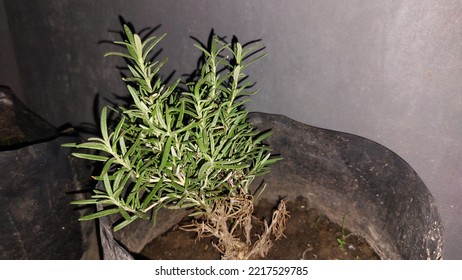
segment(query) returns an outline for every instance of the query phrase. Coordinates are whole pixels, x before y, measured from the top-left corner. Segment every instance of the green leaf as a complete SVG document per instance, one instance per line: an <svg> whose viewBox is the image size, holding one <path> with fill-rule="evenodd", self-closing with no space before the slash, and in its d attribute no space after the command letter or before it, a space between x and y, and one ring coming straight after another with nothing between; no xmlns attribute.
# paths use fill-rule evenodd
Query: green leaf
<svg viewBox="0 0 462 280"><path fill-rule="evenodd" d="M61 144L61 147L74 148L76 148L78 144L76 143L64 143L66 144Z"/></svg>
<svg viewBox="0 0 462 280"><path fill-rule="evenodd" d="M113 197L113 192L110 181L109 182L109 178L107 173L106 172L103 176L103 181L105 189L107 193L110 197Z"/></svg>
<svg viewBox="0 0 462 280"><path fill-rule="evenodd" d="M85 221L94 219L103 217L108 215L115 214L119 212L119 209L117 208L110 208L112 209L108 209L104 210L91 214L79 218L79 221Z"/></svg>
<svg viewBox="0 0 462 280"><path fill-rule="evenodd" d="M164 115L162 111L161 110L161 106L156 106L156 116L157 122L158 120L160 125L166 132L168 129L167 125L164 119Z"/></svg>
<svg viewBox="0 0 462 280"><path fill-rule="evenodd" d="M109 52L105 54L104 57L111 56L117 56L129 59L129 60L133 60L135 59L131 56L127 54L118 52Z"/></svg>
<svg viewBox="0 0 462 280"><path fill-rule="evenodd" d="M169 136L166 142L163 150L161 162L159 168L159 170L161 170L166 166L167 160L171 152L170 150L173 139L173 137L171 136Z"/></svg>
<svg viewBox="0 0 462 280"><path fill-rule="evenodd" d="M127 149L125 143L125 141L123 137L122 136L119 140L119 145L121 149L121 153L123 156L127 153Z"/></svg>
<svg viewBox="0 0 462 280"><path fill-rule="evenodd" d="M135 105L140 109L142 108L140 98L139 100L138 93L132 86L128 85L127 86L128 90L132 97L134 102L135 102Z"/></svg>
<svg viewBox="0 0 462 280"><path fill-rule="evenodd" d="M125 170L121 169L122 170L118 171L116 178L114 181L113 187L114 189L114 199L119 200L120 195L124 189L124 188L126 185L131 176L130 177L130 173L126 172Z"/></svg>
<svg viewBox="0 0 462 280"><path fill-rule="evenodd" d="M250 165L248 164L239 164L241 165L233 164L220 164L216 163L215 166L216 168L223 169L237 169L235 170L244 169L250 167Z"/></svg>
<svg viewBox="0 0 462 280"><path fill-rule="evenodd" d="M141 209L146 209L149 204L154 197L157 193L157 190L162 186L163 182L163 178L161 178L155 185L143 202Z"/></svg>
<svg viewBox="0 0 462 280"><path fill-rule="evenodd" d="M211 56L210 54L205 48L198 44L194 44L195 47L202 51L205 55L210 56Z"/></svg>
<svg viewBox="0 0 462 280"><path fill-rule="evenodd" d="M104 176L105 174L107 177L107 173L111 167L115 160L115 158L109 158L111 159L107 160L103 167L102 172L101 170L100 176Z"/></svg>
<svg viewBox="0 0 462 280"><path fill-rule="evenodd" d="M204 212L202 211L197 211L195 212L194 212L188 215L188 217L194 217L199 216L204 214Z"/></svg>
<svg viewBox="0 0 462 280"><path fill-rule="evenodd" d="M130 156L134 154L137 149L139 149L139 145L141 141L141 133L139 133L136 138L134 142L130 148L124 156Z"/></svg>
<svg viewBox="0 0 462 280"><path fill-rule="evenodd" d="M194 128L198 127L201 124L198 122L193 122L188 125L184 127L179 129L172 132L174 134L179 134L186 131L191 130Z"/></svg>
<svg viewBox="0 0 462 280"><path fill-rule="evenodd" d="M105 142L109 143L108 138L107 121L107 108L105 105L102 109L102 110L100 118L100 127L103 139Z"/></svg>
<svg viewBox="0 0 462 280"><path fill-rule="evenodd" d="M115 139L119 138L121 129L124 124L126 119L123 115L116 127L114 131L114 139Z"/></svg>
<svg viewBox="0 0 462 280"><path fill-rule="evenodd" d="M119 41L115 41L114 44L121 45L125 47L128 53L127 54L131 59L132 60L136 63L137 59L137 55L134 44L131 42L125 41L121 42Z"/></svg>
<svg viewBox="0 0 462 280"><path fill-rule="evenodd" d="M140 38L138 34L134 34L134 44L136 52L138 56L138 58L141 58L142 60L142 53L143 45Z"/></svg>
<svg viewBox="0 0 462 280"><path fill-rule="evenodd" d="M213 133L209 133L209 137L208 138L210 142L210 150L213 156L215 149L215 140L213 135L211 134Z"/></svg>
<svg viewBox="0 0 462 280"><path fill-rule="evenodd" d="M101 143L88 142L86 143L79 144L75 147L78 148L82 148L98 150L106 152L110 152L110 149L105 145Z"/></svg>
<svg viewBox="0 0 462 280"><path fill-rule="evenodd" d="M97 142L104 144L106 144L106 143L103 139L95 137L90 137L92 138L88 138L88 141L92 141Z"/></svg>
<svg viewBox="0 0 462 280"><path fill-rule="evenodd" d="M129 218L131 219L127 219L120 223L115 226L113 230L115 231L113 232L116 232L121 229L125 227L134 221L139 217L135 215L134 215Z"/></svg>
<svg viewBox="0 0 462 280"><path fill-rule="evenodd" d="M87 199L85 200L81 200L73 201L69 204L76 205L83 205L96 204L100 201L97 199Z"/></svg>
<svg viewBox="0 0 462 280"><path fill-rule="evenodd" d="M143 45L143 49L145 46L146 48L144 51L145 55L144 53L143 59L147 61L147 57L152 50L166 35L167 34L163 34L159 37L154 37L156 36L151 37L144 41ZM149 46L147 45L150 44ZM154 42L151 42L152 41Z"/></svg>
<svg viewBox="0 0 462 280"><path fill-rule="evenodd" d="M128 68L134 77L130 78L130 77L124 79L124 81L135 81L139 83L141 82L139 81L143 82L143 71L137 66L127 65Z"/></svg>
<svg viewBox="0 0 462 280"><path fill-rule="evenodd" d="M212 163L207 161L207 162L204 163L201 167L199 171L199 177L201 178L205 177L206 173L209 169L210 168L212 167Z"/></svg>
<svg viewBox="0 0 462 280"><path fill-rule="evenodd" d="M96 161L102 161L104 162L109 159L107 156L96 155L92 154L74 153L72 153L72 155L78 158L79 158Z"/></svg>
<svg viewBox="0 0 462 280"><path fill-rule="evenodd" d="M265 139L266 139L272 135L272 131L268 131L260 134L259 135L253 142L255 143L259 143Z"/></svg>
<svg viewBox="0 0 462 280"><path fill-rule="evenodd" d="M235 55L236 63L239 65L241 63L242 55L242 45L240 43L236 43L235 46Z"/></svg>
<svg viewBox="0 0 462 280"><path fill-rule="evenodd" d="M167 58L166 58L159 62L154 63L156 64L151 64L150 67L151 69L154 65L158 65L152 70L150 71L152 71L151 75L152 77L158 73L158 72L168 60Z"/></svg>
<svg viewBox="0 0 462 280"><path fill-rule="evenodd" d="M119 206L119 211L122 216L125 220L130 220L131 218L130 216L123 207Z"/></svg>
<svg viewBox="0 0 462 280"><path fill-rule="evenodd" d="M133 34L128 25L124 24L123 28L124 28L125 35L126 35L129 42L132 43L133 43L134 39L133 38Z"/></svg>

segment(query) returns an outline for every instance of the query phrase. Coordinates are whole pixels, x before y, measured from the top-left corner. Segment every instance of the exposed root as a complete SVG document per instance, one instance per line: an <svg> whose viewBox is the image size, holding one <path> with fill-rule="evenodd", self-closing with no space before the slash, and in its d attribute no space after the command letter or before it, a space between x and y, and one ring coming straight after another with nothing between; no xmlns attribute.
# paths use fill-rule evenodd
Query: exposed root
<svg viewBox="0 0 462 280"><path fill-rule="evenodd" d="M286 201L281 200L277 208L273 213L270 226L265 220L265 228L261 235L257 235L257 240L252 243L251 236L253 207L254 203L253 196L249 195L240 195L216 201L206 212L202 220L194 220L191 224L182 227L183 230L196 232L198 238L214 236L218 239L218 243L213 245L222 255L222 259L237 259L239 260L261 258L265 257L272 245L272 235L276 241L284 236L284 232L289 213L286 209Z"/></svg>

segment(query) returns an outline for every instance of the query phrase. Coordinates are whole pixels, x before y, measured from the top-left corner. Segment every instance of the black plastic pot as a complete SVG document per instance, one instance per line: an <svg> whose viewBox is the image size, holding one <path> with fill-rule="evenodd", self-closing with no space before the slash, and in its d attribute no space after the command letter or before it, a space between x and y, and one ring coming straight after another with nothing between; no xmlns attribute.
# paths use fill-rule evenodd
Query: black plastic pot
<svg viewBox="0 0 462 280"><path fill-rule="evenodd" d="M94 223L83 224L77 221L80 215L69 203L81 196L75 192L81 188L89 176L90 170L82 161L72 158L68 150L62 149L60 145L64 143L77 141L76 137L68 137L59 136L57 129L27 109L13 94L7 87L0 87L0 213L0 259L67 259L98 258L97 252L93 255L88 255L92 241L96 239Z"/></svg>
<svg viewBox="0 0 462 280"><path fill-rule="evenodd" d="M443 230L439 214L434 199L420 178L408 164L396 154L379 144L364 138L349 134L309 126L292 120L284 116L254 113L250 115L251 123L262 130L270 129L274 132L268 141L274 152L282 155L284 159L276 164L268 175L257 179L256 184L260 183L262 179L268 184L263 197L275 202L282 197L294 200L301 196L306 198L310 206L318 209L330 219L340 224L343 216L348 212L348 229L357 235L363 236L382 259L440 259L443 253ZM140 221L135 225L131 225L114 235L111 230L112 221L105 217L100 222L104 259L132 259L150 241L180 221L186 212L166 210L158 216L161 218L155 228L149 221Z"/></svg>

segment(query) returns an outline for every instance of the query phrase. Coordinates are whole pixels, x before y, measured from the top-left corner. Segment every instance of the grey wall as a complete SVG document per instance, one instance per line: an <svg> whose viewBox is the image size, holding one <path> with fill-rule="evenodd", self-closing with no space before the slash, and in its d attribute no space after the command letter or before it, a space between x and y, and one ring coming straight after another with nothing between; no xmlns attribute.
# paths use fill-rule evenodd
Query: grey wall
<svg viewBox="0 0 462 280"><path fill-rule="evenodd" d="M46 1L4 0L9 29L17 59L24 101L37 112L54 124L93 122L92 109L96 93L113 100L113 93L122 94L124 90L115 67L120 61L101 57L113 46L98 41L118 39L118 35L108 30L120 30L119 14L134 24L137 29L162 25L156 34L167 32L168 36L161 44L164 49L161 56L171 58L164 74L176 69L176 77L193 69L199 52L191 49L193 42L188 36L194 36L205 42L212 27L220 35L237 35L242 42L260 38L267 47L268 57L249 70L252 79L257 81L262 91L249 106L250 110L281 114L311 125L357 134L379 142L402 156L418 173L437 200L446 230L445 259L462 259L462 219L462 192L461 185L462 163L462 1L345 1L337 0L309 1L305 0L279 1L275 0L233 1L70 1L54 0ZM0 1L0 24L4 25L1 8ZM10 58L1 56L2 61Z"/></svg>
<svg viewBox="0 0 462 280"><path fill-rule="evenodd" d="M22 100L22 89L20 80L19 73L17 66L15 53L12 40L10 35L6 12L4 8L4 1L0 0L0 85L9 85L10 88L14 90L17 96Z"/></svg>

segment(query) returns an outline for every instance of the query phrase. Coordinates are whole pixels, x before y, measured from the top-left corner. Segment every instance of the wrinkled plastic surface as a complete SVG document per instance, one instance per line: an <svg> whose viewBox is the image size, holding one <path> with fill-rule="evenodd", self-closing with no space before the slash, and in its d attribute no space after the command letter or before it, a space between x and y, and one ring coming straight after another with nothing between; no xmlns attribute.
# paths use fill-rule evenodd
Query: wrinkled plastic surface
<svg viewBox="0 0 462 280"><path fill-rule="evenodd" d="M5 86L0 86L0 151L13 149L55 138L59 134L56 128L31 111L16 97L11 89Z"/></svg>
<svg viewBox="0 0 462 280"><path fill-rule="evenodd" d="M80 213L69 203L77 198L76 192L84 185L89 172L88 167L84 165L83 161L72 158L69 149L63 149L60 145L64 143L77 141L77 137L59 137L56 129L27 109L13 94L9 89L2 87L0 91L0 120L1 124L0 145L0 225L0 259L78 259L82 258L88 246L89 236L94 228L90 223L83 224L78 221Z"/></svg>

